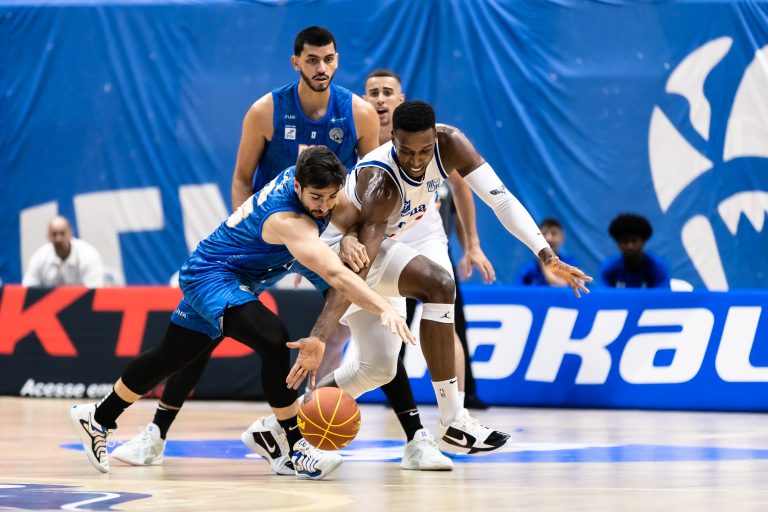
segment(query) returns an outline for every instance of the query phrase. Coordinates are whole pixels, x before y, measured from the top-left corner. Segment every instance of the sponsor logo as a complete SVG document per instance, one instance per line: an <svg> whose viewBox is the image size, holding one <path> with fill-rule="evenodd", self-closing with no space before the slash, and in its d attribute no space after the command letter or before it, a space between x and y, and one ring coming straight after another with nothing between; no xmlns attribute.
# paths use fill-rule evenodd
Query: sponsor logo
<svg viewBox="0 0 768 512"><path fill-rule="evenodd" d="M432 179L434 180L430 180L427 184L427 188L429 192L433 192L437 190L440 186L442 182L438 179Z"/></svg>
<svg viewBox="0 0 768 512"><path fill-rule="evenodd" d="M491 195L496 195L505 194L506 187L502 184L501 186L493 190L490 191Z"/></svg>
<svg viewBox="0 0 768 512"><path fill-rule="evenodd" d="M284 139L287 140L295 140L296 138L296 127L294 126L290 126L286 125L284 129Z"/></svg>
<svg viewBox="0 0 768 512"><path fill-rule="evenodd" d="M330 121L332 123L337 123L346 121L347 118L345 117L338 118L332 117Z"/></svg>
<svg viewBox="0 0 768 512"><path fill-rule="evenodd" d="M329 138L333 141L340 144L343 140L344 134L344 130L338 127L333 127L329 132Z"/></svg>
<svg viewBox="0 0 768 512"><path fill-rule="evenodd" d="M422 204L412 208L411 205L411 201L409 198L404 204L403 208L401 212L401 217L411 216L416 215L423 214L426 210L427 204Z"/></svg>
<svg viewBox="0 0 768 512"><path fill-rule="evenodd" d="M639 385L688 383L695 379L707 378L713 383L768 383L768 371L763 344L766 318L763 307L756 305L731 305L719 303L710 308L702 307L603 309L588 311L554 306L542 309L517 304L497 305L465 304L469 349L476 357L481 346L484 357L472 363L474 376L479 379L502 380L514 377L516 381L585 386L622 383ZM405 359L406 369L411 378L425 377L427 368L420 351L407 351Z"/></svg>
<svg viewBox="0 0 768 512"><path fill-rule="evenodd" d="M285 114L284 117L284 119L295 119L296 117L295 115L291 114Z"/></svg>
<svg viewBox="0 0 768 512"><path fill-rule="evenodd" d="M765 95L767 46L757 49L751 62L734 73L733 64L739 62L736 55L747 50L742 48L732 50L733 40L729 37L720 37L706 43L690 52L670 73L662 96L654 107L649 123L648 142L650 174L658 203L665 216L664 224L675 223L686 255L706 287L713 290L729 289L728 269L742 273L745 265L757 270L767 263L766 254L757 254L743 248L766 243L763 229L768 208L768 187L754 176L768 169L768 122L765 115ZM749 273L750 281L740 285L753 287L756 270ZM677 109L672 106L681 100L687 103L686 109ZM726 180L729 186L720 186Z"/></svg>

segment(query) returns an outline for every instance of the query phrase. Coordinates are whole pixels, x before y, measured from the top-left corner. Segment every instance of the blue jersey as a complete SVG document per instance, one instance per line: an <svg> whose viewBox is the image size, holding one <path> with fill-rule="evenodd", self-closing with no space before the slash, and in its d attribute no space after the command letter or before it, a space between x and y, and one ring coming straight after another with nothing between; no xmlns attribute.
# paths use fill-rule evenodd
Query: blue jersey
<svg viewBox="0 0 768 512"><path fill-rule="evenodd" d="M221 320L226 309L257 300L259 293L287 274L294 262L294 257L284 245L267 243L262 237L263 224L268 217L278 212L286 211L307 214L294 189L295 166L285 170L258 193L251 197L210 235L202 241L182 266L179 273L179 284L184 294L182 301L172 316L172 321L182 326L208 334L212 339L221 336ZM315 221L319 235L327 228L331 215L321 220L310 217Z"/></svg>
<svg viewBox="0 0 768 512"><path fill-rule="evenodd" d="M637 268L631 271L626 268L623 255L614 256L607 259L600 268L601 281L604 286L620 288L670 288L670 278L668 268L662 260L648 253L643 253L642 263Z"/></svg>
<svg viewBox="0 0 768 512"><path fill-rule="evenodd" d="M327 113L321 120L313 121L306 116L301 108L298 96L298 82L273 90L272 95L274 107L272 140L267 142L263 153L253 177L252 186L254 191L260 190L284 169L295 164L301 150L311 146L323 145L329 148L349 170L357 163L356 143L357 137L354 122L352 104L353 94L345 88L330 84L330 98Z"/></svg>

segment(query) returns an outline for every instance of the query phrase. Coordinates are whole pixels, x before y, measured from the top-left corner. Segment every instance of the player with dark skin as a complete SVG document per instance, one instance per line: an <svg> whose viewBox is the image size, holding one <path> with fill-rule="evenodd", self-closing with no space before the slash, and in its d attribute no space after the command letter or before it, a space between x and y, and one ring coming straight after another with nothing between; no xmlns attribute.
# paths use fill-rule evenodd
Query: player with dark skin
<svg viewBox="0 0 768 512"><path fill-rule="evenodd" d="M435 143L439 144L442 162L448 173L455 172L463 178L486 162L465 135L457 128L447 125L437 125L436 128L413 133L400 130L393 131L392 136L398 159L403 170L413 181L419 181L424 175L427 165L434 157ZM375 259L384 236L388 219L403 206L398 188L385 171L375 167L367 167L360 170L356 191L361 199L362 206L357 238L365 246L370 262ZM424 302L449 303L454 301L454 282L444 270L423 256L417 256L404 268L398 283L401 294ZM420 336L422 349L433 380L437 381L451 378L455 373L452 324L433 322L422 322ZM592 280L580 270L560 261L551 248L545 247L538 255L545 268L564 281L577 296L588 291L583 282ZM311 334L319 344L330 335L350 303L341 295L332 290L325 307ZM317 386L335 385L332 375L328 375ZM292 371L287 383L292 387L297 387L299 383ZM369 266L358 273L362 278L368 274Z"/></svg>

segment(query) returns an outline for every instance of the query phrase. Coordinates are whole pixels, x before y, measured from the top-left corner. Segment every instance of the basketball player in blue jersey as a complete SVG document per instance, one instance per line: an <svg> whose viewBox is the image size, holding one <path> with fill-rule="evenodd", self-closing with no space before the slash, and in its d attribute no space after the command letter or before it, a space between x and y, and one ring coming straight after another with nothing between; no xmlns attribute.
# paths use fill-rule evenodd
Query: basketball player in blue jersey
<svg viewBox="0 0 768 512"><path fill-rule="evenodd" d="M453 337L453 317L455 284L447 263L439 264L394 238L419 222L437 187L452 174L457 174L491 208L506 229L530 248L548 270L566 282L578 297L580 291L588 292L582 282L593 280L580 270L560 261L549 246L526 209L506 188L492 168L458 129L445 125L436 125L434 112L428 104L420 101L406 101L396 108L393 115L392 142L378 148L362 160L348 178L345 188L350 199L360 210L361 220L347 235L354 234L365 247L372 264L359 272L374 289L389 297L411 297L423 302L423 313L420 329L421 346L431 375L439 409L439 445L442 450L455 453L488 453L499 449L507 443L509 435L481 425L461 404L456 378ZM376 325L376 317L349 304L345 298L331 290L309 339L326 339L343 316L360 346L360 359L347 363L319 382L319 386L337 386L356 397L391 380L395 372L401 343Z"/></svg>
<svg viewBox="0 0 768 512"><path fill-rule="evenodd" d="M326 146L349 168L353 168L359 155L363 155L378 147L379 122L374 108L360 97L341 87L331 83L338 66L336 42L332 32L314 25L299 32L295 38L291 63L300 76L298 81L276 89L257 100L245 115L232 183L232 207L234 211L252 194L260 190L283 170L294 164L303 149L318 145ZM118 460L134 465L161 464L167 434L185 400L199 380L217 343L213 343L209 350L184 369L169 378L152 422L134 438L116 448L112 455ZM305 276L322 291L328 284L296 263L291 269ZM349 330L341 325L329 341L349 339ZM259 447L248 443L252 449L259 451ZM292 474L290 468L279 470ZM279 426L273 425L274 430L279 431Z"/></svg>
<svg viewBox="0 0 768 512"><path fill-rule="evenodd" d="M415 341L404 321L388 302L365 285L363 281L344 265L320 236L331 219L331 212L338 207L334 223L345 231L358 214L341 189L347 173L338 158L325 146L303 150L295 166L284 171L261 191L248 199L208 237L202 241L180 269L179 278L183 299L173 314L166 334L158 347L144 353L130 363L110 394L99 403L72 406L70 420L82 442L89 461L102 473L110 470L106 447L107 437L117 426L117 419L125 409L165 378L188 364L225 334L252 348L262 359L262 382L267 398L292 450L282 457L290 460L297 478L318 479L326 477L341 464L341 456L315 449L301 437L296 421L298 404L294 383L296 379L313 378L324 351L324 343L316 339L289 343L286 329L278 317L257 300L264 285L287 273L295 258L362 307L376 315L383 326L406 341ZM291 368L289 347L300 349L296 364Z"/></svg>

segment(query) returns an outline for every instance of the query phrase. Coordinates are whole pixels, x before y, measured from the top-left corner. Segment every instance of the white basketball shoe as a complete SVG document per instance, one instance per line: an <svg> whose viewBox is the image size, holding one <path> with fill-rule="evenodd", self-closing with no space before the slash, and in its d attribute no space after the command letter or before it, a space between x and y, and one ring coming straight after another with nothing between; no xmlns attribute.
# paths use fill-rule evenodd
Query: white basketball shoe
<svg viewBox="0 0 768 512"><path fill-rule="evenodd" d="M109 462L107 450L108 437L112 434L113 430L105 428L95 421L94 416L97 404L74 404L70 410L70 420L83 445L84 450L88 459L97 470L106 474L109 470Z"/></svg>
<svg viewBox="0 0 768 512"><path fill-rule="evenodd" d="M442 451L460 454L486 454L500 449L511 439L511 435L481 425L476 419L472 417L466 409L461 409L454 421L444 427L439 421L439 447Z"/></svg>
<svg viewBox="0 0 768 512"><path fill-rule="evenodd" d="M166 441L161 438L159 427L153 423L151 423L145 427L140 427L140 433L127 442L116 447L110 455L118 460L132 465L141 466L148 466L161 465L163 462L163 455Z"/></svg>
<svg viewBox="0 0 768 512"><path fill-rule="evenodd" d="M257 420L241 434L241 440L249 449L264 458L270 465L273 472L280 475L296 475L285 433L273 414Z"/></svg>
<svg viewBox="0 0 768 512"><path fill-rule="evenodd" d="M433 436L425 429L420 429L416 433L413 439L406 444L404 454L401 463L401 468L408 470L437 471L449 471L454 469L454 465L451 459L440 452L438 445Z"/></svg>
<svg viewBox="0 0 768 512"><path fill-rule="evenodd" d="M292 458L296 477L300 479L308 479L319 480L325 478L337 469L342 463L342 457L338 454L324 451L317 448L308 443L304 438L295 443Z"/></svg>

